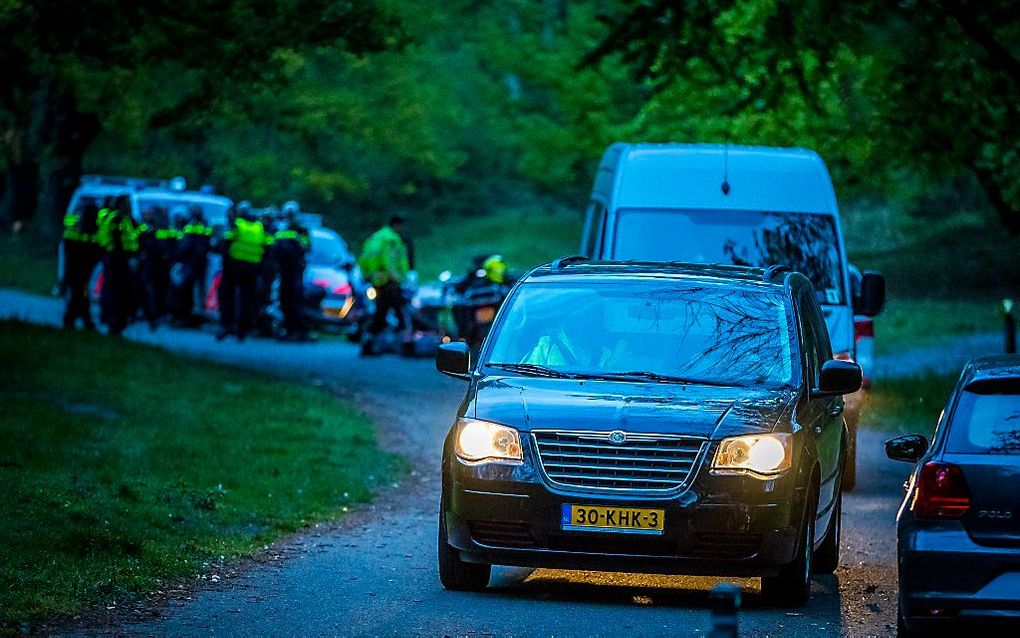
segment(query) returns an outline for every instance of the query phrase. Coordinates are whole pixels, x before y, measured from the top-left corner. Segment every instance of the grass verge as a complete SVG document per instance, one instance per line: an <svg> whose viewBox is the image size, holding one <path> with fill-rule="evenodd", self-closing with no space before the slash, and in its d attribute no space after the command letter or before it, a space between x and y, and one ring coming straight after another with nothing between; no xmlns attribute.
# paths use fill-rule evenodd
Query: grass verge
<svg viewBox="0 0 1020 638"><path fill-rule="evenodd" d="M0 235L0 287L10 287L41 294L49 294L55 284L57 271L56 246L45 247L37 245L29 236L20 236Z"/></svg>
<svg viewBox="0 0 1020 638"><path fill-rule="evenodd" d="M436 278L444 269L459 275L470 267L472 258L478 254L503 254L512 272L520 273L561 256L579 253L583 221L581 214L575 211L550 210L535 207L502 211L479 217L464 217L451 219L415 242L418 271L423 281Z"/></svg>
<svg viewBox="0 0 1020 638"><path fill-rule="evenodd" d="M345 505L369 499L374 487L402 470L398 459L377 450L374 429L365 416L325 392L251 372L179 356L152 347L111 340L98 335L65 332L11 322L0 322L0 501L0 583L0 629L78 610L101 601L118 600L156 589L162 582L196 573L205 561L248 554L274 539L317 521L340 515Z"/></svg>
<svg viewBox="0 0 1020 638"><path fill-rule="evenodd" d="M862 427L879 430L893 435L913 433L922 434L930 438L937 420L959 375L941 375L929 374L920 376L884 379L874 385L865 395L861 410L860 423Z"/></svg>

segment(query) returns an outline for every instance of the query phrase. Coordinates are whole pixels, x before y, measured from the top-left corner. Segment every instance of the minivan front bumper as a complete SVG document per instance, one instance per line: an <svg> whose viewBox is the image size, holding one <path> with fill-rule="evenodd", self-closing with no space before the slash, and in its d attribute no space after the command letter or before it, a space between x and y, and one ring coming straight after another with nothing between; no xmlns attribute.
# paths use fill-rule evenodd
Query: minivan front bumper
<svg viewBox="0 0 1020 638"><path fill-rule="evenodd" d="M803 509L800 490L792 487L794 479L792 475L769 482L745 476L713 476L703 469L696 469L685 488L669 496L636 496L631 494L562 489L547 482L541 473L528 466L467 465L451 455L447 459L444 505L449 543L469 562L530 567L671 574L738 576L774 576L779 567L795 559ZM563 504L664 509L664 533L657 535L614 532L563 530L561 518Z"/></svg>

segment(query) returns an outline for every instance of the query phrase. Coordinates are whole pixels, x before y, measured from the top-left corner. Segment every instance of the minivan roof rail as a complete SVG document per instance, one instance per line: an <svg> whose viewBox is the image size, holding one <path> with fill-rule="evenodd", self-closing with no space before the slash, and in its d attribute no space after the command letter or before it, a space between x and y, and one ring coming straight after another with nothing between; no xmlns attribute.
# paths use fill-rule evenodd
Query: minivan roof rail
<svg viewBox="0 0 1020 638"><path fill-rule="evenodd" d="M792 272L792 269L788 266L784 264L773 264L765 268L762 277L764 281L769 282L777 274L784 272Z"/></svg>
<svg viewBox="0 0 1020 638"><path fill-rule="evenodd" d="M558 258L552 262L551 267L552 270L558 270L572 263L583 262L589 261L589 257L580 255L574 255L570 256L566 256Z"/></svg>

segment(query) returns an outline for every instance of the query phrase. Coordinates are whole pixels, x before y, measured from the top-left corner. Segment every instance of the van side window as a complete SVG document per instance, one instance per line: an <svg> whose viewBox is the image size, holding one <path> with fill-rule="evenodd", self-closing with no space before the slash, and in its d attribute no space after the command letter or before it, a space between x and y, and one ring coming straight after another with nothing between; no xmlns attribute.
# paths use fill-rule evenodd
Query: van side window
<svg viewBox="0 0 1020 638"><path fill-rule="evenodd" d="M601 203L593 201L589 204L586 215L582 248L582 254L591 257L597 257L596 252L599 242L602 236L605 219L605 208Z"/></svg>

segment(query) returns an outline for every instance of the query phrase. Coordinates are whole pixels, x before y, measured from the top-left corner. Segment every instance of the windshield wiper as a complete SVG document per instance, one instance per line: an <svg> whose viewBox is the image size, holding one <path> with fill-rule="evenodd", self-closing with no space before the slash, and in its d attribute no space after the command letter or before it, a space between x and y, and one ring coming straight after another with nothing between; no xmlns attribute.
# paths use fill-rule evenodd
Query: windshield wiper
<svg viewBox="0 0 1020 638"><path fill-rule="evenodd" d="M524 363L486 363L487 366L520 373L533 376L542 376L556 378L575 378L576 375L557 370L546 366L536 364Z"/></svg>
<svg viewBox="0 0 1020 638"><path fill-rule="evenodd" d="M679 377L661 374L649 371L628 371L626 372L605 372L592 375L599 378L624 380L631 379L651 381L662 383L671 383L697 385L728 386L729 384L717 382L690 379Z"/></svg>

